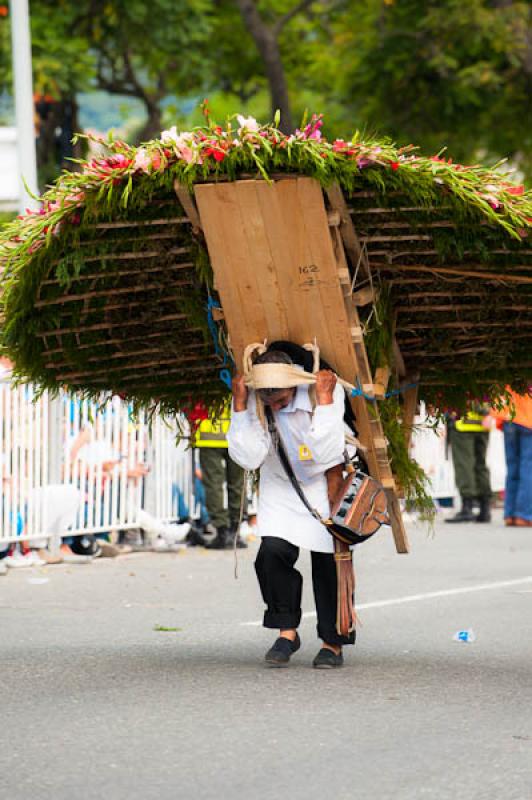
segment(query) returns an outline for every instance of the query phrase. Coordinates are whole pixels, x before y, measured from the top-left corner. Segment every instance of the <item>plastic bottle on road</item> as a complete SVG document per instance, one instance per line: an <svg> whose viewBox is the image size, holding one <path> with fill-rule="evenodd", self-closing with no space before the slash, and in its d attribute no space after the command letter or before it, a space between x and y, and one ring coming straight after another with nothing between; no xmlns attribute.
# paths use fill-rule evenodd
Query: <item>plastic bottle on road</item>
<svg viewBox="0 0 532 800"><path fill-rule="evenodd" d="M476 635L472 629L466 629L468 630L463 630L457 631L452 638L456 641L470 643L476 641Z"/></svg>

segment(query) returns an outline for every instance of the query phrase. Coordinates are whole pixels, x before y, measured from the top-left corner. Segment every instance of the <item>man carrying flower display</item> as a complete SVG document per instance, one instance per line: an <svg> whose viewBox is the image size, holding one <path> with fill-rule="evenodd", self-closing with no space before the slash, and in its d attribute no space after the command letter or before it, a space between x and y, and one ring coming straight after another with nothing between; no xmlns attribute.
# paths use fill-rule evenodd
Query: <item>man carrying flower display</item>
<svg viewBox="0 0 532 800"><path fill-rule="evenodd" d="M233 412L228 438L230 456L246 470L260 469L258 515L258 532L262 539L255 566L262 595L267 608L264 615L264 627L280 630L279 636L265 656L266 663L276 667L286 667L291 657L301 646L297 630L301 619L302 576L294 567L301 548L311 551L313 587L318 620L317 632L324 644L312 663L315 668L334 668L343 666L342 645L355 643L355 630L344 636L338 635L336 628L337 600L337 578L332 537L321 523L309 513L287 478L271 433L257 414L257 398L267 414L271 413L293 470L313 507L322 515L330 516L327 472L344 463L344 391L330 370L320 370L316 375L314 408L309 393L309 386L288 381L272 382L272 388L248 390L243 375L233 380ZM289 365L294 369L290 357L283 352L270 350L256 358L253 368Z"/></svg>

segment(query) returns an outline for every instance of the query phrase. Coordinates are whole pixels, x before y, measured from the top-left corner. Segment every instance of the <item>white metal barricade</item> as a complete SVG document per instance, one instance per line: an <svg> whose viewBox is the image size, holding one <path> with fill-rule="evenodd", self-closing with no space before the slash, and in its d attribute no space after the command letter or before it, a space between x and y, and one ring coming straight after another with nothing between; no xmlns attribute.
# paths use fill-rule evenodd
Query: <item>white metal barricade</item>
<svg viewBox="0 0 532 800"><path fill-rule="evenodd" d="M32 385L12 387L9 382L3 381L0 384L0 469L1 483L0 506L0 539L12 540L30 531L40 531L42 527L42 504L37 501L36 490L40 487L48 484L48 429L49 407L48 397L44 395L35 402L35 394Z"/></svg>
<svg viewBox="0 0 532 800"><path fill-rule="evenodd" d="M411 456L422 466L430 481L430 492L434 498L455 498L457 494L451 451L446 447L446 430L445 425L441 424L434 426L434 421L423 415L415 418L415 427L412 438ZM506 471L505 462L503 433L493 428L490 432L488 451L486 460L490 471L492 491L503 491L505 484Z"/></svg>
<svg viewBox="0 0 532 800"><path fill-rule="evenodd" d="M194 451L188 449L188 439L178 437L187 430L185 421L154 417L148 426L143 415L134 418L128 405L115 396L104 406L63 393L53 399L45 392L39 395L31 384L15 387L7 380L0 380L0 546L14 540L44 540L69 534L94 533L136 527L138 512L143 507L159 520L170 521L189 515L196 518ZM432 495L439 498L456 496L452 460L445 452L445 430L441 425L435 434L429 422L418 416L412 440L412 453L430 478ZM488 458L494 491L504 489L505 469L502 433L491 431Z"/></svg>
<svg viewBox="0 0 532 800"><path fill-rule="evenodd" d="M146 482L147 493L143 507L159 520L175 520L181 517L195 516L196 508L194 493L194 451L190 449L188 438L184 435L189 431L185 419L173 420L156 416L152 423L149 439L148 462L150 466L150 474Z"/></svg>
<svg viewBox="0 0 532 800"><path fill-rule="evenodd" d="M6 380L0 382L0 544L14 540L47 539L67 534L95 533L136 527L139 508L145 508L164 521L176 519L183 508L194 513L192 461L184 443L176 441L179 430L177 424L156 417L149 427L142 414L134 419L126 403L115 397L103 406L62 393L53 399L45 392L38 396L31 385L15 387Z"/></svg>

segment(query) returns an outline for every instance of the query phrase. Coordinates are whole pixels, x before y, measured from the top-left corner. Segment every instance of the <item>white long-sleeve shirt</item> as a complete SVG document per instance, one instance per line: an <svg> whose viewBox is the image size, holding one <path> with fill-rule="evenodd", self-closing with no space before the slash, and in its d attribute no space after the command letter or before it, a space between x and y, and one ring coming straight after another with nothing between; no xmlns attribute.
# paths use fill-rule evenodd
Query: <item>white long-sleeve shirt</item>
<svg viewBox="0 0 532 800"><path fill-rule="evenodd" d="M320 552L333 552L333 538L323 525L313 517L297 495L274 449L269 432L262 425L256 414L256 400L254 392L250 392L246 411L232 412L231 425L227 437L230 457L245 469L252 470L260 468L260 479L257 520L259 535L281 538L299 547ZM334 389L333 404L317 405L313 411L307 386L299 386L291 403L283 409L273 414L293 469L311 505L324 517L330 516L325 471L342 462L345 443L343 416L344 412L344 389L338 385Z"/></svg>

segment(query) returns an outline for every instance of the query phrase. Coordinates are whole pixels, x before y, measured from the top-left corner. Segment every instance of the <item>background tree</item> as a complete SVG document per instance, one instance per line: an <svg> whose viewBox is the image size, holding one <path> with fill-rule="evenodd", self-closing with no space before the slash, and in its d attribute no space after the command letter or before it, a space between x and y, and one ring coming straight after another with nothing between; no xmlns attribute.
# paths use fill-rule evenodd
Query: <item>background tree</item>
<svg viewBox="0 0 532 800"><path fill-rule="evenodd" d="M336 27L341 100L344 118L362 122L403 142L412 141L433 152L447 145L449 154L459 160L475 159L482 155L491 159L511 155L526 172L532 169L532 5L528 1L496 0L360 0L351 3Z"/></svg>
<svg viewBox="0 0 532 800"><path fill-rule="evenodd" d="M111 94L136 97L143 103L147 119L138 134L138 140L146 140L160 133L162 126L162 101L170 95L185 97L191 93L199 93L206 82L208 62L204 57L206 40L212 27L211 4L208 0L90 0L85 0L78 12L75 23L76 27L85 36L95 60L95 86Z"/></svg>
<svg viewBox="0 0 532 800"><path fill-rule="evenodd" d="M357 127L389 135L401 143L411 141L434 153L447 145L449 154L457 160L496 159L510 154L526 173L532 174L532 3L524 0L293 0L139 0L32 0L30 5L41 176L48 181L69 154L71 129L79 130L78 107L82 93L100 92L99 101L109 96L118 110L123 97L136 99L145 111L135 128L136 141L153 137L170 124L187 125L199 122L198 103L207 95L218 119L236 111L268 119L279 107L283 130L292 130L305 110L325 113L325 134L347 136ZM0 100L11 92L10 20L0 16Z"/></svg>

